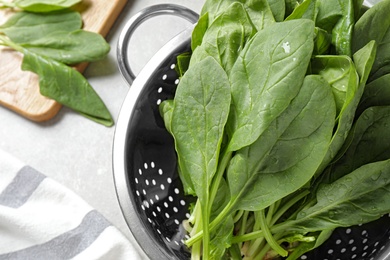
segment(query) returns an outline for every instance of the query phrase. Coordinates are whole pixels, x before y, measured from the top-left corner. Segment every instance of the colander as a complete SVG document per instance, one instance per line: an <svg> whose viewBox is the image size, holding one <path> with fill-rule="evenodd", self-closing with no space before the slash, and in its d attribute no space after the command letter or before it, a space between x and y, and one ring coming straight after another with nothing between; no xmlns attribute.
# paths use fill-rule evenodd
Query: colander
<svg viewBox="0 0 390 260"><path fill-rule="evenodd" d="M177 171L177 163L173 139L166 130L159 112L159 104L164 100L173 98L179 79L175 69L177 55L190 50L191 27L177 35L159 50L136 77L130 68L127 47L134 30L145 20L157 15L168 14L181 16L194 23L198 20L198 15L185 7L169 4L150 6L141 11L128 21L120 35L117 51L119 68L124 78L131 86L122 106L117 122L113 147L113 171L118 200L125 219L134 237L150 259L190 259L190 254L183 242L186 238L186 233L182 226L182 221L189 217L189 204L193 202L195 198L185 196ZM329 259L356 259L379 260L390 259L390 216L386 215L372 223L346 228L340 228L335 231L330 239L318 249L302 256L301 259L325 260Z"/></svg>

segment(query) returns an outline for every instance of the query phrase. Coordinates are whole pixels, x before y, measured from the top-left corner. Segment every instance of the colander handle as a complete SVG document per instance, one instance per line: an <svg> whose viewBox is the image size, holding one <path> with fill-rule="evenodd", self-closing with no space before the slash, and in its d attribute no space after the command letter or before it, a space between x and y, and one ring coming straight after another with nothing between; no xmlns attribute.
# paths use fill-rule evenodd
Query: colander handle
<svg viewBox="0 0 390 260"><path fill-rule="evenodd" d="M195 12L185 7L179 5L171 4L158 4L146 8L142 10L136 14L131 18L129 20L124 27L119 37L117 48L117 57L119 69L121 73L130 85L136 77L133 72L129 63L127 47L132 36L137 27L145 21L150 18L161 15L173 15L181 17L195 24L198 21L199 15Z"/></svg>

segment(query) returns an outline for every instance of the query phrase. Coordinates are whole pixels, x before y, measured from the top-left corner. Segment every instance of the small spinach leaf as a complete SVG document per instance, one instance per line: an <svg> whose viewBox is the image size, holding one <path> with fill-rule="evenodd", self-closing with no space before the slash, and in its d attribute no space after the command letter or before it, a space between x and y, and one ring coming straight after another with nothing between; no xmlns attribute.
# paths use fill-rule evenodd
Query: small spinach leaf
<svg viewBox="0 0 390 260"><path fill-rule="evenodd" d="M228 75L237 58L239 53L244 47L248 39L256 32L242 4L240 3L234 3L228 7L224 13L217 17L209 27L203 37L202 44L195 49L190 62L190 66L200 61L209 56L213 57L222 67Z"/></svg>
<svg viewBox="0 0 390 260"><path fill-rule="evenodd" d="M68 8L82 1L80 0L14 0L13 4L17 7L30 12L49 12L63 9Z"/></svg>
<svg viewBox="0 0 390 260"><path fill-rule="evenodd" d="M377 79L372 81L366 85L363 95L360 102L357 114L359 115L366 109L372 106L390 106L390 74L387 74Z"/></svg>
<svg viewBox="0 0 390 260"><path fill-rule="evenodd" d="M304 0L303 2L299 4L294 8L292 12L285 20L300 19L302 18L307 11L311 4L312 0Z"/></svg>
<svg viewBox="0 0 390 260"><path fill-rule="evenodd" d="M0 26L0 31L7 35L12 41L19 44L26 43L44 38L46 36L59 31L71 32L80 29L82 25L81 15L77 12L71 11L63 11L59 12L55 12L42 14L25 12L19 12L11 16L4 24Z"/></svg>
<svg viewBox="0 0 390 260"><path fill-rule="evenodd" d="M286 11L285 0L268 0L269 6L274 17L276 22L281 22L284 20Z"/></svg>
<svg viewBox="0 0 390 260"><path fill-rule="evenodd" d="M389 52L390 44L390 0L385 0L378 3L364 13L356 23L353 33L353 51L355 52L373 40L377 43L378 46L376 59L369 78L369 82L378 78L386 74L390 73L390 50Z"/></svg>
<svg viewBox="0 0 390 260"><path fill-rule="evenodd" d="M337 114L339 115L345 104L347 102L353 97L357 87L358 87L358 75L354 64L352 60L348 56L334 55L321 55L313 57L311 64L311 69L312 73L321 75L328 81L332 88L333 93L336 103L337 110Z"/></svg>
<svg viewBox="0 0 390 260"><path fill-rule="evenodd" d="M110 46L100 34L95 33L79 29L71 32L61 31L55 32L41 38L21 45L22 46L37 54L46 56L63 63L68 64L74 64L82 62L90 62L99 60L106 56L110 50Z"/></svg>
<svg viewBox="0 0 390 260"><path fill-rule="evenodd" d="M354 13L353 0L343 1L345 0L338 0L339 2L341 16L336 24L332 30L332 41L335 48L337 54L342 55L352 56L352 33L354 25ZM326 0L327 4L332 1Z"/></svg>
<svg viewBox="0 0 390 260"><path fill-rule="evenodd" d="M208 28L209 24L209 18L208 13L206 13L200 17L192 32L191 39L191 48L193 52L196 48L197 47L202 44L204 34L205 34Z"/></svg>
<svg viewBox="0 0 390 260"><path fill-rule="evenodd" d="M390 136L388 133L388 125L390 125L390 106L386 106L382 107L372 107L365 110L356 122L345 144L343 156L334 163L331 167L331 172L329 172L328 180L330 179L334 181L365 164L371 163L388 159L390 158Z"/></svg>
<svg viewBox="0 0 390 260"><path fill-rule="evenodd" d="M23 51L24 56L22 65L22 69L36 73L39 77L39 84L41 94L57 101L62 104L71 108L90 119L110 127L113 123L113 120L106 106L85 78L76 70L56 61L36 54L25 49Z"/></svg>
<svg viewBox="0 0 390 260"><path fill-rule="evenodd" d="M261 30L268 25L274 23L275 21L272 11L267 0L238 0L240 1L232 0L226 0L222 1L218 0L206 0L201 11L201 14L209 13L209 23L212 23L214 19L224 12L231 4L239 2L243 4L251 19L253 24L257 30Z"/></svg>

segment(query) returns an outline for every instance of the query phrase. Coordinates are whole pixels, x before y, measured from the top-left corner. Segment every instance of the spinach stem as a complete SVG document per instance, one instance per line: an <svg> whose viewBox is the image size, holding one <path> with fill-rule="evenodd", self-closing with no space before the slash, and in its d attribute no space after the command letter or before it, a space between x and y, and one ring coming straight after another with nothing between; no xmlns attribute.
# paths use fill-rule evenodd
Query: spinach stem
<svg viewBox="0 0 390 260"><path fill-rule="evenodd" d="M24 48L10 40L9 38L5 36L0 34L0 42L2 42L2 45L7 46L13 49L22 53L24 53Z"/></svg>
<svg viewBox="0 0 390 260"><path fill-rule="evenodd" d="M242 220L240 226L239 233L237 234L241 235L245 234L247 225L247 221L249 213L249 211L245 211L242 218L241 218ZM242 245L241 243L240 243L239 244L240 249Z"/></svg>
<svg viewBox="0 0 390 260"><path fill-rule="evenodd" d="M259 219L262 232L263 230L264 236L264 237L269 244L279 255L284 257L288 255L288 252L283 248L278 243L273 236L270 230L266 220L265 211L263 210L261 210L259 215Z"/></svg>
<svg viewBox="0 0 390 260"><path fill-rule="evenodd" d="M235 202L230 200L229 202L216 218L212 221L208 227L209 231L211 231L218 226L219 223L222 223L223 219L229 214L230 214ZM185 242L188 247L190 247L195 243L201 239L202 239L204 231L205 230L202 230L190 238Z"/></svg>
<svg viewBox="0 0 390 260"><path fill-rule="evenodd" d="M270 223L271 226L273 226L284 213L295 204L309 194L310 194L310 192L309 190L305 190L295 196L287 202L278 210L276 212L273 217L271 222Z"/></svg>
<svg viewBox="0 0 390 260"><path fill-rule="evenodd" d="M267 254L271 248L272 247L268 244L266 244L254 258L254 260L260 260L264 259ZM275 234L274 236L276 240L278 240L284 235L281 233L277 233L279 234Z"/></svg>
<svg viewBox="0 0 390 260"><path fill-rule="evenodd" d="M229 151L225 150L222 155L222 158L218 166L217 171L214 177L211 187L210 191L209 208L209 212L211 212L211 208L213 204L215 198L222 179L226 168L232 156L232 152L227 152Z"/></svg>
<svg viewBox="0 0 390 260"><path fill-rule="evenodd" d="M203 206L201 202L201 206L202 217L203 235L203 239L202 243L203 251L203 259L208 259L209 257L209 251L210 235L209 222L210 220L209 215L210 217L209 210L209 196L206 196Z"/></svg>
<svg viewBox="0 0 390 260"><path fill-rule="evenodd" d="M200 206L200 202L201 201L197 200L191 218L195 219L194 225L190 235L195 234L198 232L202 229L202 220ZM199 260L201 259L201 255L202 245L201 241L200 241L196 243L191 247L191 259L194 260Z"/></svg>

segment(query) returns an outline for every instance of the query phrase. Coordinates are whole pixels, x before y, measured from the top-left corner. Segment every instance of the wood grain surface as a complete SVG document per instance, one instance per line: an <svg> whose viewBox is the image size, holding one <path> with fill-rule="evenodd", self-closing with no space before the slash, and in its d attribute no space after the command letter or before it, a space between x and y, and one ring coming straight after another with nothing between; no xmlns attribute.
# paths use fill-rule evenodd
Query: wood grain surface
<svg viewBox="0 0 390 260"><path fill-rule="evenodd" d="M34 74L29 72L23 71L20 68L23 57L18 53L4 47L0 47L0 104L31 120L39 122L48 120L54 117L60 109L62 105L55 101L42 96L39 91L38 77ZM96 32L106 36L116 19L127 2L127 0L84 0L75 7L82 15L85 30ZM10 13L4 10L0 10L0 24L5 22ZM76 67L78 71L83 72L88 63L83 63Z"/></svg>

